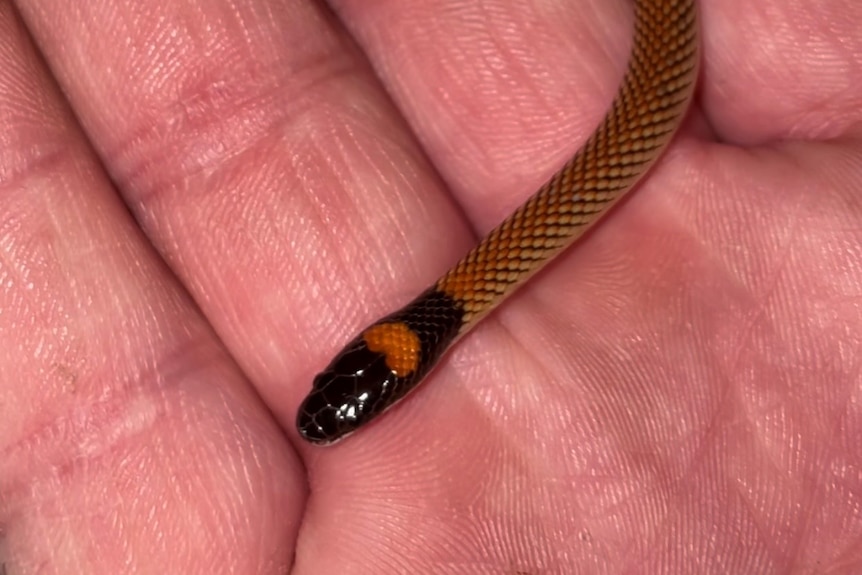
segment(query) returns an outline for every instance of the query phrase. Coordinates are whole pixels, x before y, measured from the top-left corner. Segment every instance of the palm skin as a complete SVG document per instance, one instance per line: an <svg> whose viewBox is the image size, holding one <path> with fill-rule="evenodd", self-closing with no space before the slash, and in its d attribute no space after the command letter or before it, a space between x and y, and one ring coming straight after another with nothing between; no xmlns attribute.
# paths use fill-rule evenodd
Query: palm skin
<svg viewBox="0 0 862 575"><path fill-rule="evenodd" d="M303 445L293 428L294 412L315 373L356 330L428 285L575 151L608 106L624 66L632 19L629 2L360 2L229 2L73 3L51 0L0 5L0 351L0 563L8 573L561 573L853 573L862 570L862 431L860 345L862 126L862 5L852 0L815 3L702 1L703 66L698 98L679 136L649 178L596 229L463 340L420 391L361 433L329 449Z"/></svg>

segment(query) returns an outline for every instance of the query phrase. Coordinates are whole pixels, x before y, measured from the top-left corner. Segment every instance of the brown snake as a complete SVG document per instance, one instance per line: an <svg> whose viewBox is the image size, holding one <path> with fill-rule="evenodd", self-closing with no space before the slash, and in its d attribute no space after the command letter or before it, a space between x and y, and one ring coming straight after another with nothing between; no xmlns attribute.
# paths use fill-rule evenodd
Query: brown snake
<svg viewBox="0 0 862 575"><path fill-rule="evenodd" d="M314 380L313 388L298 410L297 427L303 439L323 445L337 441L386 411L420 383L451 345L537 271L577 239L624 194L632 189L671 141L692 97L698 69L698 30L695 0L635 0L635 34L629 66L609 112L581 149L529 199L434 284L405 307L375 322L354 338Z"/></svg>

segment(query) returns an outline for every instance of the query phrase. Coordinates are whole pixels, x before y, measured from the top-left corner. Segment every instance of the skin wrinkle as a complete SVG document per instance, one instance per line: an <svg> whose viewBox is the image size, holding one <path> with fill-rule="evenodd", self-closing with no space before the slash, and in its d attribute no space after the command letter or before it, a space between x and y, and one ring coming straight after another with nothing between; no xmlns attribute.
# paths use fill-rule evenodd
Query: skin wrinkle
<svg viewBox="0 0 862 575"><path fill-rule="evenodd" d="M0 334L5 340L4 373L17 375L6 380L0 408L15 414L1 419L0 514L6 526L3 560L25 573L38 564L44 569L49 548L55 559L48 566L66 572L90 572L94 558L114 574L129 564L129 554L108 561L96 549L115 549L119 538L148 535L148 529L136 529L134 497L82 495L81 487L91 485L93 493L105 488L127 464L144 460L151 464L134 474L126 489L147 478L147 497L161 496L159 474L169 469L183 477L194 462L181 457L166 465L165 453L181 448L212 425L186 411L178 418L173 408L182 405L177 394L163 393L162 385L186 388L202 366L222 366L208 389L224 388L224 382L240 375L215 344L206 325L190 313L189 300L168 279L164 263L152 257L126 216L99 170L88 165L92 158L76 141L76 130L61 106L48 107L35 122L19 115L32 113L24 107L4 106L9 94L0 92L0 110L11 119L12 137L33 137L51 148L64 150L64 162L30 162L27 175L4 183L8 201L4 203L3 221L20 221L8 230L0 261L37 271L21 277L38 289L26 294L35 313L30 316L23 335L3 324ZM44 345L58 347L58 334L81 347L75 355L87 361L52 360ZM238 387L229 392L231 410L261 411L252 395ZM141 456L160 434L173 432L177 437L163 445L162 457ZM273 437L273 422L249 426L247 411L239 429L258 429L258 435ZM21 309L7 283L2 293L6 300L0 309ZM19 156L4 149L0 159L6 168ZM249 558L238 555L231 563L244 573ZM176 521L147 521L148 528L169 528ZM271 471L284 465L284 455L269 458ZM158 357L167 358L173 349L176 371ZM94 527L100 538L89 542L84 534ZM258 490L263 500L274 500L272 490ZM102 531L97 523L111 517L111 528ZM272 536L262 536L257 543L272 546ZM290 524L281 524L272 533L290 531ZM22 353L10 356L10 339ZM207 513L219 515L221 507L209 505ZM243 451L257 449L252 442L244 441ZM193 347L210 350L205 354L191 352ZM161 417L152 409L161 405ZM132 512L115 516L118 509ZM0 6L0 21L7 17ZM7 79L0 74L0 88Z"/></svg>

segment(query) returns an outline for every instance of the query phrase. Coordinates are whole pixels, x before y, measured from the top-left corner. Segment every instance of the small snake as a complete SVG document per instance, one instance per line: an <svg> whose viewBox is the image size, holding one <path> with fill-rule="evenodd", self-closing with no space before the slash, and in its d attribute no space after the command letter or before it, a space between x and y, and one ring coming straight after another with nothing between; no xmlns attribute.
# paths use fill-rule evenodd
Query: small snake
<svg viewBox="0 0 862 575"><path fill-rule="evenodd" d="M312 390L300 406L297 417L298 432L305 440L317 444L334 443L382 414L415 389L450 346L550 260L571 244L641 178L670 142L692 98L698 67L697 13L694 0L635 0L635 27L633 47L625 77L608 114L581 149L529 199L425 292L401 309L373 323L352 340L314 380Z"/></svg>

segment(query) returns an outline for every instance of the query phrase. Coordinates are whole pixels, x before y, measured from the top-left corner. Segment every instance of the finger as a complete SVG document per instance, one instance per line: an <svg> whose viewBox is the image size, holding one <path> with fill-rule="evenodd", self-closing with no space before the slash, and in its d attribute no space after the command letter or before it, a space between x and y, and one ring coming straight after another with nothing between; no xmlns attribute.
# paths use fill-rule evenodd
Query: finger
<svg viewBox="0 0 862 575"><path fill-rule="evenodd" d="M333 4L356 37L444 175L484 229L497 222L579 145L604 111L623 70L631 21L631 2L507 3L374 2L372 6L358 0L333 0ZM858 129L862 107L862 40L856 23L862 18L862 5L852 0L832 0L811 5L774 0L756 4L727 0L699 3L703 42L702 99L709 121L723 141L747 145L787 138L831 138Z"/></svg>
<svg viewBox="0 0 862 575"><path fill-rule="evenodd" d="M772 0L754 3L736 0L724 0L720 2L701 2L704 37L704 59L702 101L711 125L721 140L747 146L789 139L829 139L845 135L858 135L862 109L862 67L859 56L862 51L862 36L858 31L858 23L862 17L862 4L853 0L832 0L814 3L800 3Z"/></svg>
<svg viewBox="0 0 862 575"><path fill-rule="evenodd" d="M135 215L279 417L292 429L295 405L334 342L343 341L350 331L391 306L392 297L409 295L431 280L435 262L449 261L469 243L467 232L406 128L361 56L335 21L315 4L299 0L245 3L201 1L77 6L60 1L27 4L23 9L40 44ZM431 229L441 221L449 223L450 244L415 236L413 231Z"/></svg>
<svg viewBox="0 0 862 575"><path fill-rule="evenodd" d="M0 477L0 570L10 573L230 572L281 573L290 560L303 488L296 460L289 457L277 427L182 290L144 240L95 159L10 4L0 2L0 194Z"/></svg>
<svg viewBox="0 0 862 575"><path fill-rule="evenodd" d="M531 2L477 2L421 0L415 2L336 0L330 2L359 42L377 72L480 233L497 224L532 193L578 149L600 121L609 106L624 72L632 37L633 13L631 1Z"/></svg>

